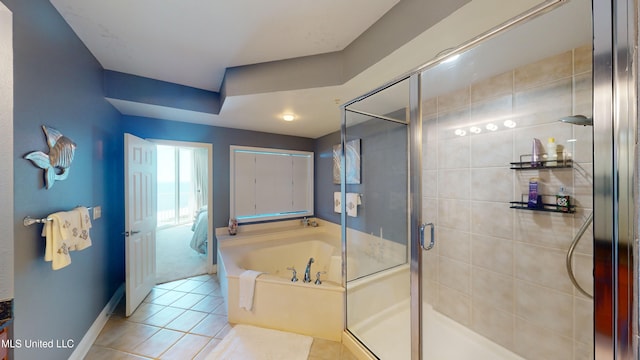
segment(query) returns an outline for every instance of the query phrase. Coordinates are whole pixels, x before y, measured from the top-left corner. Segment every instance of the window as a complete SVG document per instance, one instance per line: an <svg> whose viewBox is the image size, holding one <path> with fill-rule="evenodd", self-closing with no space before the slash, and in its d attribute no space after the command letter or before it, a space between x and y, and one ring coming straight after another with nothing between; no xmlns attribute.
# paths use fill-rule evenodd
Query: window
<svg viewBox="0 0 640 360"><path fill-rule="evenodd" d="M234 146L230 146L230 162L231 166L230 179L230 214L237 219L239 223L289 218L313 215L313 195L314 191L313 174L313 152Z"/></svg>
<svg viewBox="0 0 640 360"><path fill-rule="evenodd" d="M195 211L195 200L193 178L193 161L194 153L193 149L177 147L165 145L157 145L158 161L157 180L157 215L158 227L163 227L177 225L192 222Z"/></svg>

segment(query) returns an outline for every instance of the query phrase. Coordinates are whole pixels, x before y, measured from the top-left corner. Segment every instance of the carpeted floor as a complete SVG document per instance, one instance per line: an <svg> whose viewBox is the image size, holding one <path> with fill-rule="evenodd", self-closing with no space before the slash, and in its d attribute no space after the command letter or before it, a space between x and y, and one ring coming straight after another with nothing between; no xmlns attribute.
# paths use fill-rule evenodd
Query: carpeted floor
<svg viewBox="0 0 640 360"><path fill-rule="evenodd" d="M163 229L156 232L156 283L163 283L206 273L207 271L206 261L207 257L206 254L200 254L190 248L189 244L193 233L191 230L191 224Z"/></svg>

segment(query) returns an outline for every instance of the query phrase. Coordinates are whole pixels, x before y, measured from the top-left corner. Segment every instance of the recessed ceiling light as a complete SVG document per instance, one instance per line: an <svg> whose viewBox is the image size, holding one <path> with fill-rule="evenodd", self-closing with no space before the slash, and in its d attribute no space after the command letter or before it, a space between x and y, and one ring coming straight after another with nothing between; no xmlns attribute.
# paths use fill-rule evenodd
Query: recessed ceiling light
<svg viewBox="0 0 640 360"><path fill-rule="evenodd" d="M486 129L490 131L496 131L498 128L498 126L492 123L486 125Z"/></svg>
<svg viewBox="0 0 640 360"><path fill-rule="evenodd" d="M282 115L284 116L282 117L284 121L293 121L295 118L295 116L291 114L284 114L286 115Z"/></svg>

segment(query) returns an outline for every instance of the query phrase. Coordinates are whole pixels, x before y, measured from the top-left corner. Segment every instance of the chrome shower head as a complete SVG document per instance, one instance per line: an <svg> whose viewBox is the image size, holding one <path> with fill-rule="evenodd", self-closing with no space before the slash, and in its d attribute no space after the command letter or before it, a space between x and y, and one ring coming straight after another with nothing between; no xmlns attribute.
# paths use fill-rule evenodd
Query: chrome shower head
<svg viewBox="0 0 640 360"><path fill-rule="evenodd" d="M586 116L582 115L574 115L565 117L559 119L559 121L566 123L575 124L573 125L592 126L593 124L593 119L591 118L587 118Z"/></svg>

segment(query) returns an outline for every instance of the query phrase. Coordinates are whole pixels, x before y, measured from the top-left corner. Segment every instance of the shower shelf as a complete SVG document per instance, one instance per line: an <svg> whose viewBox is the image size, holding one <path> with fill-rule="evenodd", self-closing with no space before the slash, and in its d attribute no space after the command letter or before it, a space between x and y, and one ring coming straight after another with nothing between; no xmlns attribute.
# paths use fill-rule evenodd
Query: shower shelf
<svg viewBox="0 0 640 360"><path fill-rule="evenodd" d="M570 205L567 210L558 209L558 206L554 203L549 203L541 202L540 206L535 208L528 208L528 201L511 201L510 204L511 204L510 208L517 209L535 211L549 212L564 213L576 213L576 205ZM555 195L540 195L541 199L548 198L554 198L555 200ZM527 193L522 195L523 200L529 197Z"/></svg>
<svg viewBox="0 0 640 360"><path fill-rule="evenodd" d="M523 158L532 158L531 154L520 155L520 162L511 162L511 169L516 170L531 170L550 169L573 168L573 163L571 159L547 160L543 160L537 161L538 165L536 166L532 166L532 160L527 161L523 161ZM557 163L554 165L547 164L553 162Z"/></svg>

